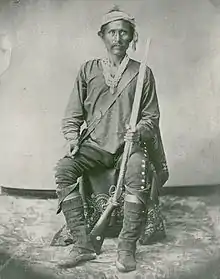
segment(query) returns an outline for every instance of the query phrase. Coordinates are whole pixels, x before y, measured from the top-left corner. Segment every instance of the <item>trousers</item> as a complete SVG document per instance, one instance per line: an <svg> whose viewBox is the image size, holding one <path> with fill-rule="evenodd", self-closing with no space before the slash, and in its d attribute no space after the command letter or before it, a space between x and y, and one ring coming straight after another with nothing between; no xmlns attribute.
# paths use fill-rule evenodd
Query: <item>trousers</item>
<svg viewBox="0 0 220 279"><path fill-rule="evenodd" d="M91 145L84 144L82 143L78 152L72 157L66 156L59 160L56 166L55 171L55 179L57 187L56 191L58 198L58 208L57 213L61 212L62 202L68 195L74 191L78 191L77 182L78 178L82 176L85 173L91 172L95 170L102 171L108 168L113 168L120 160L119 154L112 154L105 151L97 148ZM126 192L136 196L141 202L145 203L146 194L150 192L150 164L149 159L146 148L140 145L134 145L127 164L124 183Z"/></svg>

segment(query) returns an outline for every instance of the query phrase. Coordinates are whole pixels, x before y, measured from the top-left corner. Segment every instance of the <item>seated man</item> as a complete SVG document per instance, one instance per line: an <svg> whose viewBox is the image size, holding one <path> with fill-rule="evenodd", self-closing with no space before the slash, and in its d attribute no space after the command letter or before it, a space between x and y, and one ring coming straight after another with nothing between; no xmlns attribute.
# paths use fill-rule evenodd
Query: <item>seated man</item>
<svg viewBox="0 0 220 279"><path fill-rule="evenodd" d="M94 248L87 231L82 195L79 191L78 177L91 174L99 170L106 170L114 168L120 161L125 141L133 142L133 148L127 164L124 183L125 187L123 207L123 223L118 239L118 244L116 265L119 271L126 272L136 269L135 253L137 240L140 238L141 230L151 190L151 177L157 167L152 146L148 144L158 135L161 142L159 131L159 109L153 74L148 66L146 71L138 121L135 131L132 131L128 125L132 108L140 63L129 58L126 51L131 43L134 48L137 41L134 18L117 9L113 9L104 16L102 24L98 34L104 43L108 54L107 58L91 60L82 65L77 77L74 88L70 97L62 124L62 129L69 146L69 153L57 163L55 176L59 203L58 213L62 210L70 233L76 238L71 251L69 257L61 266L70 267L77 265L81 261L93 260L96 256ZM88 129L80 135L80 128L85 121ZM164 153L163 154L163 167L167 171Z"/></svg>

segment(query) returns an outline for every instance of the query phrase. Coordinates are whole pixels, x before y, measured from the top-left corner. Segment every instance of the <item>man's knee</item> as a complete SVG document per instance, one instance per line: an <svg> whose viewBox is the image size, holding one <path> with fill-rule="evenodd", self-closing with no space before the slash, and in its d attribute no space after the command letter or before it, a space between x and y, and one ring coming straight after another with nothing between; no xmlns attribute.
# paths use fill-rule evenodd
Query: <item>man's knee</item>
<svg viewBox="0 0 220 279"><path fill-rule="evenodd" d="M148 159L143 152L138 152L132 154L128 161L127 168L125 176L126 185L133 188L137 188L144 189L147 181L148 169L149 160Z"/></svg>
<svg viewBox="0 0 220 279"><path fill-rule="evenodd" d="M73 159L70 157L64 157L58 161L55 167L56 174L57 173L58 173L63 170L65 170L69 168L71 168L72 163Z"/></svg>
<svg viewBox="0 0 220 279"><path fill-rule="evenodd" d="M61 159L60 159L57 164L55 168L55 176L56 184L64 184L62 183L69 185L73 183L74 183L77 178L77 174L74 167L74 159L70 157L65 157Z"/></svg>

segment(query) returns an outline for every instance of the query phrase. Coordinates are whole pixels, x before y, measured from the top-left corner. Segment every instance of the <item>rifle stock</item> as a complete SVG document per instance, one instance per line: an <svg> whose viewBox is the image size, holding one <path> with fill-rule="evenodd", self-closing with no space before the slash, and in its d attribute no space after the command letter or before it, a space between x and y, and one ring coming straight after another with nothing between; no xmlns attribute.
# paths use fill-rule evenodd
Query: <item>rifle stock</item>
<svg viewBox="0 0 220 279"><path fill-rule="evenodd" d="M101 250L102 245L104 241L106 228L109 225L110 217L112 213L117 206L114 203L110 202L109 202L105 210L95 225L93 229L90 234L90 238L97 255L99 255Z"/></svg>
<svg viewBox="0 0 220 279"><path fill-rule="evenodd" d="M126 142L125 144L123 156L118 179L117 182L116 189L114 195L109 200L107 206L97 222L90 233L90 238L97 255L99 255L105 236L105 231L109 223L111 215L114 210L118 205L118 202L117 202L121 195L123 190L123 181L125 169L129 156L132 145L132 143L130 142Z"/></svg>
<svg viewBox="0 0 220 279"><path fill-rule="evenodd" d="M97 255L101 253L100 252L105 236L105 231L109 223L111 215L113 211L118 205L118 199L120 198L123 188L123 183L126 170L126 167L128 159L129 158L132 146L132 142L126 142L125 145L120 168L119 176L117 182L116 189L114 195L110 198L106 208L90 233L90 237ZM141 99L146 68L147 64L147 59L150 43L150 38L147 41L144 59L141 63L137 82L134 100L132 107L132 109L129 126L134 131L136 127L138 116Z"/></svg>

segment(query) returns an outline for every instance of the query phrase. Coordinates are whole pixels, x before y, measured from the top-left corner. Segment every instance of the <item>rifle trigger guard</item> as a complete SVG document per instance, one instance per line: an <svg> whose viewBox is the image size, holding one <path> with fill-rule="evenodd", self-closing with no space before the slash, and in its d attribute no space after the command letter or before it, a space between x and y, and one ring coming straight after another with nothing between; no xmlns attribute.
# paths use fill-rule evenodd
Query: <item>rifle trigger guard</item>
<svg viewBox="0 0 220 279"><path fill-rule="evenodd" d="M114 194L116 190L116 186L115 185L111 185L109 189L109 195L112 197Z"/></svg>

